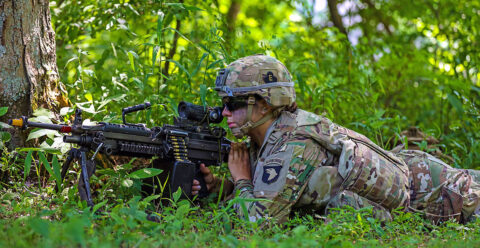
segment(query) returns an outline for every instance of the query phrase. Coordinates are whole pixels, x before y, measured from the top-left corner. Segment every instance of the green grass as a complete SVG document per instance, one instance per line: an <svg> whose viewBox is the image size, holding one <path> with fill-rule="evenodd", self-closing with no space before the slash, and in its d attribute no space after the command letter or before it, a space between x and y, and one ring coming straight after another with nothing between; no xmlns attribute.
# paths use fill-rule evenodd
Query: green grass
<svg viewBox="0 0 480 248"><path fill-rule="evenodd" d="M42 195L34 195L25 191L16 192L4 190L1 193L1 204L2 226L0 243L1 247L69 247L73 246L92 247L254 247L320 247L331 246L350 247L354 246L435 247L471 247L480 242L479 230L480 220L466 225L449 222L436 226L430 224L417 215L409 213L397 213L393 221L383 225L371 217L368 210L344 210L328 216L330 220L326 225L322 219L310 215L294 217L283 226L274 225L260 229L259 223L249 223L238 219L222 207L217 208L212 205L205 207L192 206L188 201L181 201L173 206L162 209L159 223L147 221L145 210L148 204L136 198L127 202L109 203L105 205L107 212L100 215L94 214L73 199L46 198Z"/></svg>
<svg viewBox="0 0 480 248"><path fill-rule="evenodd" d="M324 115L339 124L364 134L383 148L390 149L402 138L399 133L411 126L417 126L429 135L439 139L438 148L455 161L451 165L457 168L474 169L480 167L480 97L478 42L478 0L449 3L442 1L375 1L375 8L360 6L362 21L350 28L362 28L363 34L355 46L341 33L328 25L311 25L309 1L264 1L243 0L234 32L229 31L226 17L230 1L159 1L81 0L50 1L53 26L56 32L58 72L73 105L57 110L63 119L53 123L71 120L75 108L83 108L85 119L119 123L121 108L148 101L152 102L152 108L130 117L130 121L146 123L150 127L172 122L177 102L184 100L199 104L220 105L220 100L213 89L216 72L239 57L260 53L274 56L285 63L296 82L297 102L300 108ZM383 225L370 217L368 210L343 210L328 216L328 223L316 216L295 216L283 226L260 227L260 223L249 223L237 218L226 203L218 204L215 198L200 207L187 202L177 201L170 207L159 208L160 223L147 221L145 211L157 208L147 199L138 199L140 181L130 176L139 168L129 163L99 170L92 179L96 194L95 202L104 215L93 214L78 198L75 183L78 179L78 165L68 173L62 192L57 194L54 187L67 146L57 142L62 136L33 130L30 137L40 138L42 149L29 148L12 153L4 152L0 159L0 247L191 247L268 247L277 246L294 247L329 246L344 247L475 247L480 240L478 221L463 225L451 222L436 226L411 213L396 213L392 222ZM394 27L390 35L377 29L380 20L387 21ZM11 137L8 133L0 130L0 150ZM54 116L41 109L34 109L33 115L38 117ZM57 151L57 155L40 155L46 148ZM290 21L291 14L303 16L301 21ZM0 117L9 109L0 105ZM178 46L174 47L175 34L179 34ZM448 65L453 70L445 70L442 65ZM305 11L298 11L300 2Z"/></svg>
<svg viewBox="0 0 480 248"><path fill-rule="evenodd" d="M422 219L421 215L396 211L392 222L382 223L373 218L370 209L340 209L328 216L312 215L294 215L283 225L270 224L259 222L252 223L236 217L231 208L230 202L217 203L216 198L204 200L201 204L179 199L179 195L173 196L170 205L161 207L153 205L153 200L162 197L157 195L142 199L134 186L128 187L120 185L128 173L122 171L132 169L131 163L117 167L118 173L106 173L107 176L91 178L97 192L111 192L97 195L95 209L90 211L85 202L78 201L77 188L72 182L76 180L74 172L67 176L66 185L61 193L55 193L55 178L42 173L41 167L37 168L35 162L31 169L40 172L38 178L33 174L23 182L22 170L14 170L21 166L15 163L23 162L21 152L16 155L4 153L2 171L15 171L8 175L7 185L2 185L0 192L0 247L332 247L379 247L474 247L480 243L480 220L464 225L451 221L436 226ZM160 220L156 222L147 220L147 213L155 209L159 209L154 215Z"/></svg>

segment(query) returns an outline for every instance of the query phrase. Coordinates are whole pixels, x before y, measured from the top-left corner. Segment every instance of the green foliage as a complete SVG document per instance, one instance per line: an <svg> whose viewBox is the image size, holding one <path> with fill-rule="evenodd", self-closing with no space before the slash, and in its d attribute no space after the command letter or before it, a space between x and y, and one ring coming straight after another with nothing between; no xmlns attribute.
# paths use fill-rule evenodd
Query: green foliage
<svg viewBox="0 0 480 248"><path fill-rule="evenodd" d="M67 86L70 98L79 107L90 113L95 120L118 121L121 107L147 101L153 102L153 107L147 118L145 114L139 112L134 118L151 126L171 121L177 103L183 99L198 104L220 104L212 88L216 72L236 58L257 53L266 53L283 61L292 73L297 84L297 102L301 108L325 115L338 123L363 133L385 148L392 148L398 141L400 131L415 125L431 135L441 139L440 148L455 159L455 165L466 168L478 168L480 159L478 143L480 126L479 98L480 94L478 46L478 1L455 3L450 1L405 3L401 1L372 1L374 7L356 2L344 17L359 20L346 26L351 38L324 24L328 9L318 13L310 1L264 2L242 1L234 25L227 13L232 3L228 1L212 2L183 1L179 2L106 0L77 2L66 0L52 3L53 21L57 35L57 54L62 80Z"/></svg>
<svg viewBox="0 0 480 248"><path fill-rule="evenodd" d="M10 126L5 123L1 122L0 123L0 147L0 151L4 149L4 144L9 141L10 141L11 137L11 134L7 132L3 131L1 131L2 130L5 128L9 128ZM8 110L8 107L0 107L0 117L6 114Z"/></svg>
<svg viewBox="0 0 480 248"><path fill-rule="evenodd" d="M466 225L450 222L437 226L425 221L417 214L398 212L391 223L381 223L372 217L371 209L363 209L356 211L352 209L340 209L324 218L314 215L295 216L283 226L273 225L261 228L257 223L252 223L234 217L227 209L205 206L201 209L187 201L175 201L169 206L163 208L161 212L154 214L158 222L146 221L149 199L133 198L126 202L118 203L104 203L100 208L106 211L97 213L88 210L78 211L74 202L70 199L60 204L51 199L46 199L28 192L19 193L7 191L0 196L1 206L2 237L0 244L4 247L44 246L53 247L74 246L117 247L122 246L159 247L185 246L238 247L318 247L331 246L352 247L356 246L365 247L381 246L386 247L416 247L420 246L437 247L462 247L478 243L480 221L475 221ZM50 209L43 207L50 205Z"/></svg>
<svg viewBox="0 0 480 248"><path fill-rule="evenodd" d="M319 12L312 1L303 0L281 1L168 1L160 0L129 1L121 0L51 1L52 21L56 32L57 60L61 79L74 106L60 110L64 122L70 120L75 107L82 109L87 120L121 122L121 108L147 101L152 103L152 109L129 116L129 122L142 122L150 126L171 122L178 102L184 100L204 105L219 105L220 101L213 89L216 72L237 58L257 53L268 54L282 60L295 78L298 107L326 116L335 122L364 134L388 150L401 141L400 132L411 126L420 127L424 132L441 140L438 148L454 159L453 167L480 169L480 118L479 43L480 1L378 1L348 1L353 8L342 13L349 37L340 32L329 23L327 10ZM325 218L314 215L295 216L284 226L268 226L260 231L261 223L250 223L232 214L231 204L246 200L237 198L223 206L219 198L212 198L201 208L187 201L179 200L179 193L175 194L170 206L159 205L157 200L165 199L163 192L140 200L141 179L158 175L160 170L135 166L134 161L111 168L98 169L92 180L97 204L91 212L77 197L78 165L69 171L63 188L56 195L53 184L59 180L59 163L68 147L62 144L59 133L33 130L28 139L43 138L41 148L28 148L9 153L5 149L1 158L0 213L3 226L0 246L176 246L279 247L343 246L462 247L478 243L480 221L464 225L448 222L436 227L413 213L396 213L393 222L383 224L373 219L369 208L358 211L343 208ZM41 108L33 114L38 122L51 122L55 115ZM229 11L233 2L240 3L238 15L233 17ZM0 130L0 150L11 136ZM147 211L157 217L158 223L145 221ZM430 149L425 142L418 142L422 150ZM347 1L336 1L346 9ZM8 108L0 107L0 117ZM345 19L356 20L347 25Z"/></svg>

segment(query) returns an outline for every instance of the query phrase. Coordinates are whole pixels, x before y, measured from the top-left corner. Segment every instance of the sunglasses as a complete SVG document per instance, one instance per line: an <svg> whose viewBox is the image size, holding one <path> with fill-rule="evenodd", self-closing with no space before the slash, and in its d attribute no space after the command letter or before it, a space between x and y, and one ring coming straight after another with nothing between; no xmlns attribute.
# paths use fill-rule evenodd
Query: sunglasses
<svg viewBox="0 0 480 248"><path fill-rule="evenodd" d="M230 112L232 112L239 109L247 107L247 99L245 98L228 98L228 97L223 99L223 103L225 108Z"/></svg>

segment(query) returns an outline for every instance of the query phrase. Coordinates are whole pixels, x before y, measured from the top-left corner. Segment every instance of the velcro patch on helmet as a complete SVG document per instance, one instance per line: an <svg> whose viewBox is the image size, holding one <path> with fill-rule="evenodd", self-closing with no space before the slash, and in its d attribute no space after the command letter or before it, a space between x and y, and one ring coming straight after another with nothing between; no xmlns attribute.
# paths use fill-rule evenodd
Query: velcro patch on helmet
<svg viewBox="0 0 480 248"><path fill-rule="evenodd" d="M275 69L261 69L260 71L262 78L263 82L268 83L266 84L271 83L278 82L278 71Z"/></svg>

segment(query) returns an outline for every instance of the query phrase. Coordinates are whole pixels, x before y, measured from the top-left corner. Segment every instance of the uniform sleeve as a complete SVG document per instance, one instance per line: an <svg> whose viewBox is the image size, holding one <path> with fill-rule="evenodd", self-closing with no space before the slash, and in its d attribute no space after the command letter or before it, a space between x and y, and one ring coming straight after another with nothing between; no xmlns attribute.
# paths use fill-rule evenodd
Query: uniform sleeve
<svg viewBox="0 0 480 248"><path fill-rule="evenodd" d="M297 201L304 190L307 182L315 168L321 164L326 158L326 153L324 149L315 142L309 139L303 139L297 138L278 145L271 154L262 160L258 161L254 175L253 180L240 180L236 183L234 192L239 192L239 203L235 204L235 208L239 216L246 217L247 213L250 221L255 221L261 218L267 219L275 219L281 223L287 219L292 207Z"/></svg>

